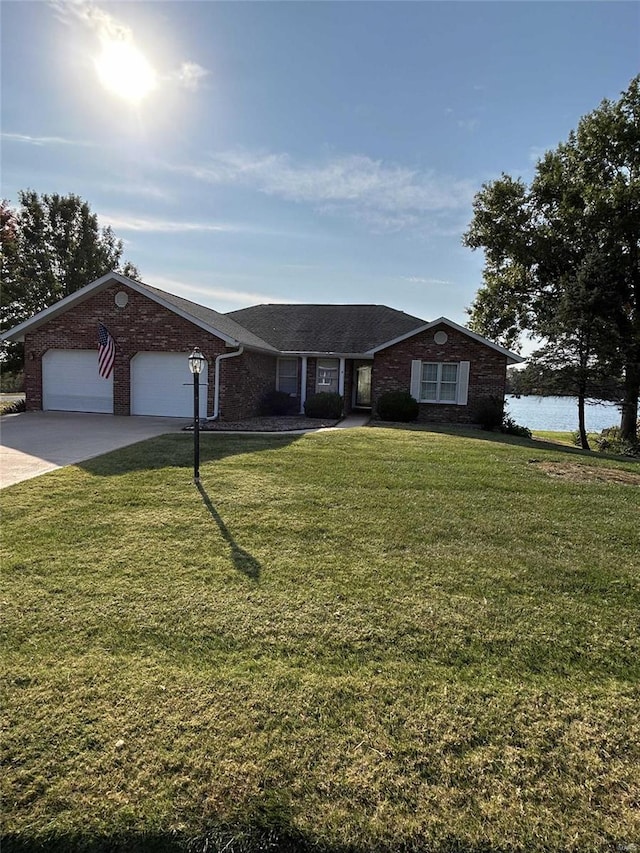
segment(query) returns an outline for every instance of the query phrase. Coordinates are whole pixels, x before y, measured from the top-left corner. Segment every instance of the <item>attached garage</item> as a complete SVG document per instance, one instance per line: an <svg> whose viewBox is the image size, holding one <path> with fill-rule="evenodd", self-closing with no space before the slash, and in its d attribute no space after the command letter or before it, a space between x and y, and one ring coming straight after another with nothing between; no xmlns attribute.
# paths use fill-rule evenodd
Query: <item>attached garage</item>
<svg viewBox="0 0 640 853"><path fill-rule="evenodd" d="M142 415L193 418L193 377L188 368L188 352L139 352L131 359L131 415ZM200 417L204 419L207 415L207 365L200 377Z"/></svg>
<svg viewBox="0 0 640 853"><path fill-rule="evenodd" d="M113 374L107 379L101 378L98 373L98 350L60 349L50 349L42 356L42 409L50 410L113 414Z"/></svg>

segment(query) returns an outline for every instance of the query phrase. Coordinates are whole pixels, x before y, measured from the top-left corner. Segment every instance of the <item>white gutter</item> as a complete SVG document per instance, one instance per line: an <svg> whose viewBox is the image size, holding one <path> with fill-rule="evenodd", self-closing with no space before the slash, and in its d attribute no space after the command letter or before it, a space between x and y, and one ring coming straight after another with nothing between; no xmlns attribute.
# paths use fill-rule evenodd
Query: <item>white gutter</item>
<svg viewBox="0 0 640 853"><path fill-rule="evenodd" d="M219 416L220 378L220 362L224 359L234 358L244 353L244 348L242 344L238 350L230 353L224 353L217 356L215 360L214 383L214 407L213 416L206 420L216 420Z"/></svg>

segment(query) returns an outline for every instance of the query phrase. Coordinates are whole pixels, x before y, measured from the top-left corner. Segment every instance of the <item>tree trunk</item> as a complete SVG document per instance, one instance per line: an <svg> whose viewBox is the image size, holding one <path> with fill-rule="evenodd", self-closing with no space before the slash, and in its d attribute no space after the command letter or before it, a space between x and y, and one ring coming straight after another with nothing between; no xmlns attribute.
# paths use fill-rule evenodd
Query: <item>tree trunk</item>
<svg viewBox="0 0 640 853"><path fill-rule="evenodd" d="M624 395L622 406L621 429L621 439L633 442L637 440L638 403L640 392L640 363L636 362L629 363L625 366Z"/></svg>
<svg viewBox="0 0 640 853"><path fill-rule="evenodd" d="M578 412L579 428L580 446L586 450L590 450L586 429L585 418L585 390L582 383L578 391Z"/></svg>

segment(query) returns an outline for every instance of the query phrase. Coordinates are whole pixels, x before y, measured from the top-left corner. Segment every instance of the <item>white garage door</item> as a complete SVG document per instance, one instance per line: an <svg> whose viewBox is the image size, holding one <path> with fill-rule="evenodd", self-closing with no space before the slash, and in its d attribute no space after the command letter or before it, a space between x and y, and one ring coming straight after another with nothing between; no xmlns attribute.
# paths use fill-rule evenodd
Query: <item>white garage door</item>
<svg viewBox="0 0 640 853"><path fill-rule="evenodd" d="M188 353L139 352L131 360L131 415L139 415L193 417L193 377L188 368ZM200 417L205 418L207 411L207 365L199 378L200 384Z"/></svg>
<svg viewBox="0 0 640 853"><path fill-rule="evenodd" d="M98 350L47 350L42 359L43 410L53 410L100 413L113 413L113 374L107 379L101 378L98 373Z"/></svg>

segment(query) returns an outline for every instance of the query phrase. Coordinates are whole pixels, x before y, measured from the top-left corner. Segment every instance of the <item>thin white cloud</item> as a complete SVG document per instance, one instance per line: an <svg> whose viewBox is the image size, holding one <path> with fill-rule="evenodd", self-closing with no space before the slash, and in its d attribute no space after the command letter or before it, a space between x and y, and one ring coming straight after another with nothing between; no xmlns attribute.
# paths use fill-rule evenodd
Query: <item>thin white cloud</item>
<svg viewBox="0 0 640 853"><path fill-rule="evenodd" d="M191 91L196 91L199 87L202 81L207 77L209 73L206 69L194 62L184 62L177 71L171 76L179 81L183 87Z"/></svg>
<svg viewBox="0 0 640 853"><path fill-rule="evenodd" d="M116 232L143 233L180 233L184 234L193 233L258 234L285 237L289 239L309 238L314 235L303 232L277 230L259 224L226 222L202 222L181 219L161 218L138 216L124 212L102 211L97 213L102 223L111 226Z"/></svg>
<svg viewBox="0 0 640 853"><path fill-rule="evenodd" d="M145 276L146 283L196 301L203 296L207 297L203 304L207 304L217 310L222 310L214 303L217 301L236 306L245 306L259 304L299 304L294 300L257 292L251 292L216 286L210 286L199 284L193 284L161 276Z"/></svg>
<svg viewBox="0 0 640 853"><path fill-rule="evenodd" d="M415 276L402 277L406 282L413 284L436 286L449 286L453 283L447 280L443 280L435 278Z"/></svg>
<svg viewBox="0 0 640 853"><path fill-rule="evenodd" d="M268 195L300 203L310 203L320 212L326 214L345 214L364 221L376 230L388 231L422 227L443 215L468 208L476 188L474 183L441 175L432 170L418 170L360 155L337 156L320 164L297 162L287 154L253 153L242 151L229 151L212 155L205 165L176 167L181 171L199 180L214 184L240 185Z"/></svg>
<svg viewBox="0 0 640 853"><path fill-rule="evenodd" d="M0 138L9 142L13 142L37 146L58 145L65 145L83 147L93 147L93 143L84 141L71 139L55 136L34 136L26 134L2 132Z"/></svg>
<svg viewBox="0 0 640 853"><path fill-rule="evenodd" d="M117 213L101 212L99 216L100 220L117 231L131 232L162 233L216 232L230 232L240 230L234 226L227 224L185 221L169 219L160 219L140 217Z"/></svg>
<svg viewBox="0 0 640 853"><path fill-rule="evenodd" d="M49 0L49 4L60 21L68 25L79 24L90 31L102 41L122 41L132 44L136 43L135 36L131 28L91 0ZM183 88L193 91L197 90L209 72L198 64L192 61L183 61L178 69L161 71L161 76L167 81L174 81Z"/></svg>

